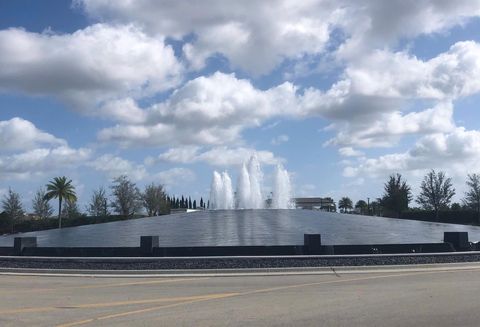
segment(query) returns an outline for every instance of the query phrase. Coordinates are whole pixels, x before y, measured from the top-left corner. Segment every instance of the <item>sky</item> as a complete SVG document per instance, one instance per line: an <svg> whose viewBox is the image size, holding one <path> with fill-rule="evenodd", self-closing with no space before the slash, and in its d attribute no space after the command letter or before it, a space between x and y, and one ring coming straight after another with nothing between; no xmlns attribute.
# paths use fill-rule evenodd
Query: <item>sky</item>
<svg viewBox="0 0 480 327"><path fill-rule="evenodd" d="M11 188L20 194L28 210L35 192L55 176L66 176L74 181L81 209L87 204L93 191L101 186L108 188L113 178L125 174L141 188L153 182L163 184L169 193L207 199L213 170L228 171L235 181L238 168L255 152L266 176L264 194L268 193L274 165L281 164L290 172L296 196L330 196L337 200L344 195L356 200L381 197L386 179L393 173L402 173L417 196L423 174L432 169L445 171L456 188L455 202L464 196L466 174L480 172L480 115L477 107L480 100L480 1L352 0L177 1L83 0L70 1L50 0L0 1L0 197Z"/></svg>

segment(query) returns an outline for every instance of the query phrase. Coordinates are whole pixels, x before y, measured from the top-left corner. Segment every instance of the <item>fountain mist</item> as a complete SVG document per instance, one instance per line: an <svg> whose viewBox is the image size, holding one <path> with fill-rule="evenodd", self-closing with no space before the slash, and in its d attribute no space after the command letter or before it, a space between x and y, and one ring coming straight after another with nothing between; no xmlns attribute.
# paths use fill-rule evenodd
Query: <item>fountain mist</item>
<svg viewBox="0 0 480 327"><path fill-rule="evenodd" d="M221 174L214 170L212 181L210 195L210 209L234 209L234 198L232 185L231 180L227 172L224 172Z"/></svg>
<svg viewBox="0 0 480 327"><path fill-rule="evenodd" d="M252 155L248 162L243 164L239 172L237 183L236 193L234 196L231 179L227 172L220 173L214 170L212 181L210 195L210 209L261 209L266 207L266 202L262 192L263 182L263 174L258 160L256 155ZM281 165L277 165L274 172L273 181L271 208L276 209L289 209L294 207L292 200L292 196L290 178L288 173Z"/></svg>
<svg viewBox="0 0 480 327"><path fill-rule="evenodd" d="M290 178L288 173L281 164L278 164L275 169L273 179L274 184L272 194L272 208L277 209L290 209L294 208L294 204L292 200L291 187Z"/></svg>

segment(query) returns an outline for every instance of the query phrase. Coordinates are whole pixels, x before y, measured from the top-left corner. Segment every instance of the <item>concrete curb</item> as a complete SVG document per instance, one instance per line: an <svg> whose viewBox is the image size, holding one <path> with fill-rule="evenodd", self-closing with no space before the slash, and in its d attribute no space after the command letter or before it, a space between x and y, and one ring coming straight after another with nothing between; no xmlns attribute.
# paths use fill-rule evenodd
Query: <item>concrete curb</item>
<svg viewBox="0 0 480 327"><path fill-rule="evenodd" d="M480 263L449 263L445 264L432 264L380 266L349 266L278 268L259 269L259 268L234 269L174 270L91 270L57 269L17 268L0 268L0 275L19 276L67 277L85 277L108 278L156 278L189 277L229 277L252 276L277 276L300 275L328 275L353 274L400 273L425 272L446 272L463 271L480 270Z"/></svg>
<svg viewBox="0 0 480 327"><path fill-rule="evenodd" d="M464 251L462 252L448 252L426 253L411 253L389 254L366 254L344 255L281 255L259 256L208 256L176 257L153 257L149 256L143 257L66 257L44 256L0 256L0 259L26 261L32 260L53 261L73 261L77 260L82 261L118 262L131 261L129 262L142 261L153 261L176 260L181 260L216 259L303 259L337 259L360 258L396 257L419 257L442 256L478 255L480 255L480 251Z"/></svg>

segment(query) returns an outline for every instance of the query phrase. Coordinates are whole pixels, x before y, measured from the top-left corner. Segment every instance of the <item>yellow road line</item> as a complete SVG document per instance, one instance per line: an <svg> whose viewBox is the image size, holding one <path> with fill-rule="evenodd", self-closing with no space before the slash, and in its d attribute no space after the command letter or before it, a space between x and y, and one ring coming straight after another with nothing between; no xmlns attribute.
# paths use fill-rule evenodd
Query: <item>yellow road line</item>
<svg viewBox="0 0 480 327"><path fill-rule="evenodd" d="M159 306L131 311L123 312L115 314L107 315L69 323L58 325L56 327L69 327L87 324L92 322L120 317L125 316L153 311L164 308L169 308L183 305L192 303L205 301L210 300L219 299L236 296L242 293L225 293L223 294L216 294L197 299L185 301L177 303Z"/></svg>
<svg viewBox="0 0 480 327"><path fill-rule="evenodd" d="M211 294L194 296L178 297L162 298L141 300L121 301L114 302L94 303L71 305L61 307L57 306L44 307L26 308L15 309L7 310L0 311L0 315L7 314L27 313L38 312L52 311L56 310L73 309L100 308L133 305L151 304L154 303L169 302L188 301L220 296L232 293L221 293L217 294Z"/></svg>
<svg viewBox="0 0 480 327"><path fill-rule="evenodd" d="M52 291L75 290L78 289L90 289L103 288L114 287L129 286L142 285L159 284L176 282L185 281L189 281L203 279L208 279L208 277L198 277L196 278L178 278L157 280L149 281L129 282L121 283L103 284L95 285L73 286L54 288L28 289L30 290L15 290L0 292L1 295L4 295L14 293L14 294L23 293L47 292Z"/></svg>
<svg viewBox="0 0 480 327"><path fill-rule="evenodd" d="M250 291L235 293L218 294L218 296L207 297L200 299L181 302L173 304L152 307L138 310L122 312L115 314L101 316L85 320L72 322L70 323L58 325L57 327L67 327L87 324L95 321L109 319L142 313L149 312L166 308L174 307L197 302L202 302L211 300L228 298L232 297L249 295L253 294L270 292L288 289L310 286L315 286L325 284L331 284L378 279L409 276L427 274L434 274L455 272L459 271L426 271L424 272L403 273L386 275L379 275L357 278L341 279L318 282L297 284L275 287L254 290ZM480 268L473 268L470 270L462 270L465 271L478 271Z"/></svg>

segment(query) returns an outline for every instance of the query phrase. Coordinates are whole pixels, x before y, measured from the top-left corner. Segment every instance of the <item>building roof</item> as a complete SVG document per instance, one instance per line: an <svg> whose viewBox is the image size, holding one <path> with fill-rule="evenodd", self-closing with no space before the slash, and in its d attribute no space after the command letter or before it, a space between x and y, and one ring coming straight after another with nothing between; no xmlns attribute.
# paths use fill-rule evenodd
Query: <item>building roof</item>
<svg viewBox="0 0 480 327"><path fill-rule="evenodd" d="M295 198L295 202L298 203L324 203L329 202L327 203L332 203L334 202L333 199L329 198L313 197L304 197L300 198Z"/></svg>

